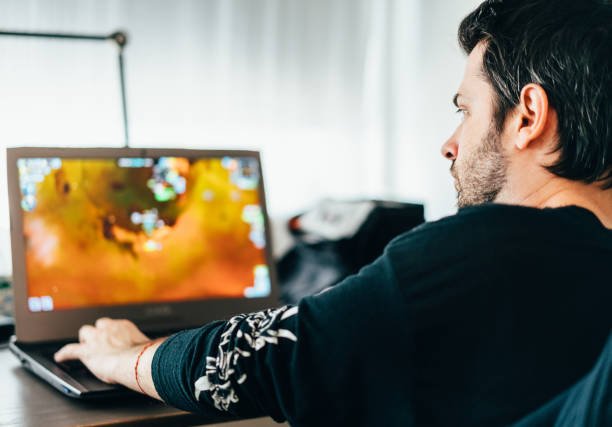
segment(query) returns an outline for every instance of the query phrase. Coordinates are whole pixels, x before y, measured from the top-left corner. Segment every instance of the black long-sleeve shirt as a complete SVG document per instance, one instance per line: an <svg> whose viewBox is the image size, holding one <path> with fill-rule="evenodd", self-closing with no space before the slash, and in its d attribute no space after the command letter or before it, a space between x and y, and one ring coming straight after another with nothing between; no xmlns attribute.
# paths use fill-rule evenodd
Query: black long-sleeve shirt
<svg viewBox="0 0 612 427"><path fill-rule="evenodd" d="M494 204L460 210L458 214L420 227L395 239L377 261L328 291L302 300L298 306L287 306L239 316L173 335L158 348L151 367L155 386L163 401L193 412L242 416L268 415L296 426L350 425L355 426L444 426L505 425L522 417L572 385L594 365L612 326L612 231L605 228L591 212L577 207L538 209Z"/></svg>

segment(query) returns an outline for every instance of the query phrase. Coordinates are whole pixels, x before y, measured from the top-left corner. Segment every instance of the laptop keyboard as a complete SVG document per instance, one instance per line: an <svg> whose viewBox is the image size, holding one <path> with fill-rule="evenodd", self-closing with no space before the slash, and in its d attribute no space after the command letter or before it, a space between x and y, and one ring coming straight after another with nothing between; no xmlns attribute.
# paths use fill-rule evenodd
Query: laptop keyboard
<svg viewBox="0 0 612 427"><path fill-rule="evenodd" d="M47 350L41 351L42 356L52 361L56 365L66 372L72 375L75 374L81 374L85 373L93 377L93 376L85 365L79 360L70 360L62 362L54 362L54 356L55 352L60 348L54 348Z"/></svg>
<svg viewBox="0 0 612 427"><path fill-rule="evenodd" d="M41 348L38 353L45 358L51 361L71 377L86 387L95 387L99 388L100 384L104 384L91 373L87 367L79 360L70 360L62 362L54 362L54 354L63 346L55 344ZM168 331L166 332L162 332L150 334L151 338L170 336L174 331ZM116 385L112 387L117 387Z"/></svg>
<svg viewBox="0 0 612 427"><path fill-rule="evenodd" d="M69 374L86 372L88 373L90 372L86 366L79 360L71 360L63 362L54 362ZM53 360L53 354L47 356Z"/></svg>
<svg viewBox="0 0 612 427"><path fill-rule="evenodd" d="M54 364L68 374L73 379L90 390L99 390L101 387L105 389L112 388L116 388L119 386L105 384L95 377L81 361L77 360L70 360L63 362L54 362ZM43 352L44 357L53 361L53 356L55 351L51 352Z"/></svg>

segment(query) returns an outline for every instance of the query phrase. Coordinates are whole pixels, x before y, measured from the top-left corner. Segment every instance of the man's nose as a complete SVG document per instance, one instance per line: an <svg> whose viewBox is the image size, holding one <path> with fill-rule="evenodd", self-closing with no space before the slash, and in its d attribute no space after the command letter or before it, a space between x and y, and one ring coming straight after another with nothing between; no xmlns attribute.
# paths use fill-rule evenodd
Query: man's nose
<svg viewBox="0 0 612 427"><path fill-rule="evenodd" d="M455 139L454 133L443 145L441 149L441 154L446 158L453 161L456 160L458 152L458 145Z"/></svg>

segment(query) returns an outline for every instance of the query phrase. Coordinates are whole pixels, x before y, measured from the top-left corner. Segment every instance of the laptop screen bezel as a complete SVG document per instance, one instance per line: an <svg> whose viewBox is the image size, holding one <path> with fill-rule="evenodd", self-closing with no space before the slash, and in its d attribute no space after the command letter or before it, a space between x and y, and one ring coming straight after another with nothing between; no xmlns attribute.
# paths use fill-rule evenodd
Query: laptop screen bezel
<svg viewBox="0 0 612 427"><path fill-rule="evenodd" d="M77 337L79 328L84 324L91 324L101 317L122 318L132 320L146 332L153 333L200 326L214 320L225 319L237 314L246 313L277 306L279 293L276 274L274 266L270 225L266 202L260 153L256 151L236 150L208 150L149 148L67 148L20 147L7 149L7 164L13 276L15 329L18 342L36 342L69 340ZM32 312L28 309L27 298L27 277L25 257L25 242L23 228L23 213L20 203L21 198L17 160L23 158L102 159L116 159L125 157L148 158L168 157L203 158L219 158L227 157L254 157L259 164L260 176L258 191L264 219L266 244L264 249L266 261L270 273L271 291L270 296L259 298L221 298L175 302L160 302L111 306L104 306L44 312Z"/></svg>

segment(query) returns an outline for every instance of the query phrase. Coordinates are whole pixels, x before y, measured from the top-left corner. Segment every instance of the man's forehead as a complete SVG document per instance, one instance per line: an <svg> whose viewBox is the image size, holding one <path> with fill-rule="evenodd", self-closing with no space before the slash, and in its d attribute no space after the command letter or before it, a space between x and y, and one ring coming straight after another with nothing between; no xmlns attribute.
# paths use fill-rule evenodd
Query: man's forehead
<svg viewBox="0 0 612 427"><path fill-rule="evenodd" d="M486 46L483 42L479 42L476 46L468 56L465 69L465 74L477 77L482 74L482 66L483 56L486 50Z"/></svg>
<svg viewBox="0 0 612 427"><path fill-rule="evenodd" d="M482 62L485 46L483 43L479 43L468 56L464 70L463 78L458 90L455 100L460 101L466 100L467 102L471 98L471 94L481 90L486 86L488 86L482 70Z"/></svg>

